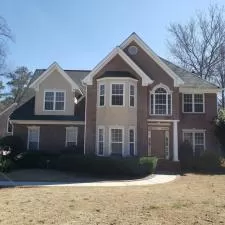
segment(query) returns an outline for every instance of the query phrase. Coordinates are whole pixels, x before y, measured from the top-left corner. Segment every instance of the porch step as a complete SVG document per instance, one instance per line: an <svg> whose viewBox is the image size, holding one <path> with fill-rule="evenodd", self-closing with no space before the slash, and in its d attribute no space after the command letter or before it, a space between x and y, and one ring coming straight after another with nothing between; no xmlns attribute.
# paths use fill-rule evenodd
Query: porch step
<svg viewBox="0 0 225 225"><path fill-rule="evenodd" d="M180 162L176 162L168 160L162 159L158 159L156 169L156 173L163 174L161 173L166 174L176 174L181 172L180 166Z"/></svg>

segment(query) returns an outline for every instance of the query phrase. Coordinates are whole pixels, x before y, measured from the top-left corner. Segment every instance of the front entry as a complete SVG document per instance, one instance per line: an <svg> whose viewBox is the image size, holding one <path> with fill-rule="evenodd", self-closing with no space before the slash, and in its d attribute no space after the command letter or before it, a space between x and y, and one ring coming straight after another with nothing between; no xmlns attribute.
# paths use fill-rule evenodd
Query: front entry
<svg viewBox="0 0 225 225"><path fill-rule="evenodd" d="M155 157L167 159L169 158L169 132L168 128L152 127L150 128L149 126L148 138L149 154L152 156L157 156Z"/></svg>

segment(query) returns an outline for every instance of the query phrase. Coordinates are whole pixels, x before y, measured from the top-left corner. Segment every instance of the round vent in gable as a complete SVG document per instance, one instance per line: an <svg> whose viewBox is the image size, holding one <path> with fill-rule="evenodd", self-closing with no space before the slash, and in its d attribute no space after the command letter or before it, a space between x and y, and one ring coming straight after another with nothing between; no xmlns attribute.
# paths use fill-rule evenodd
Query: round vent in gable
<svg viewBox="0 0 225 225"><path fill-rule="evenodd" d="M138 48L135 46L129 46L128 51L130 55L136 55L138 52Z"/></svg>

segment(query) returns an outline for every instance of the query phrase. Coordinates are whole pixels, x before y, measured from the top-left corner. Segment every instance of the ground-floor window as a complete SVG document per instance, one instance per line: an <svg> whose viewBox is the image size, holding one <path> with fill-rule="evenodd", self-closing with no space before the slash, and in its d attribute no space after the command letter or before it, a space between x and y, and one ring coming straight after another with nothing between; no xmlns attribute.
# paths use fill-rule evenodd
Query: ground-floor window
<svg viewBox="0 0 225 225"><path fill-rule="evenodd" d="M103 154L104 156L104 145L105 133L105 129L104 127L100 127L99 125L98 129L97 140L97 154L102 156Z"/></svg>
<svg viewBox="0 0 225 225"><path fill-rule="evenodd" d="M77 139L78 131L78 127L66 127L66 147L73 147L77 146Z"/></svg>
<svg viewBox="0 0 225 225"><path fill-rule="evenodd" d="M28 138L27 149L32 150L38 150L39 148L39 141L40 131L40 127L32 126L33 127L28 127Z"/></svg>
<svg viewBox="0 0 225 225"><path fill-rule="evenodd" d="M134 156L136 154L135 149L135 129L134 128L130 128L129 131L129 155Z"/></svg>
<svg viewBox="0 0 225 225"><path fill-rule="evenodd" d="M121 128L111 128L110 131L110 136L111 144L110 142L111 151L111 155L123 155L123 129Z"/></svg>
<svg viewBox="0 0 225 225"><path fill-rule="evenodd" d="M194 155L198 155L203 151L205 150L205 131L199 130L186 130L188 131L183 131L183 139L184 143L186 141L192 146Z"/></svg>

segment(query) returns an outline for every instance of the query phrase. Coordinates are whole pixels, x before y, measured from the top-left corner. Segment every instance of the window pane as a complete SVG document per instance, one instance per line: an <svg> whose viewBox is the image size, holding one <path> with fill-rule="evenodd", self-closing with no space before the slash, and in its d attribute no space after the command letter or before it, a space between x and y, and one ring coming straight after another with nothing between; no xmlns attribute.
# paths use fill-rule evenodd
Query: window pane
<svg viewBox="0 0 225 225"><path fill-rule="evenodd" d="M154 92L157 93L167 93L165 89L163 88L159 88Z"/></svg>
<svg viewBox="0 0 225 225"><path fill-rule="evenodd" d="M100 95L104 95L105 93L105 85L100 85Z"/></svg>
<svg viewBox="0 0 225 225"><path fill-rule="evenodd" d="M8 130L7 131L8 133L12 133L12 125L8 120L8 124L7 128Z"/></svg>
<svg viewBox="0 0 225 225"><path fill-rule="evenodd" d="M192 103L192 94L184 94L184 103Z"/></svg>
<svg viewBox="0 0 225 225"><path fill-rule="evenodd" d="M192 104L190 104L184 103L184 112L192 112L193 111L192 108Z"/></svg>
<svg viewBox="0 0 225 225"><path fill-rule="evenodd" d="M99 101L100 106L104 106L104 96L100 96L100 103Z"/></svg>
<svg viewBox="0 0 225 225"><path fill-rule="evenodd" d="M67 147L75 147L76 146L76 142L67 142Z"/></svg>
<svg viewBox="0 0 225 225"><path fill-rule="evenodd" d="M157 114L161 115L166 114L166 105L155 105L155 114Z"/></svg>
<svg viewBox="0 0 225 225"><path fill-rule="evenodd" d="M66 137L67 145L68 147L68 143L75 143L76 146L77 144L77 137L78 131L77 127L69 127L71 128L67 128L66 131Z"/></svg>
<svg viewBox="0 0 225 225"><path fill-rule="evenodd" d="M130 85L130 95L134 95L134 85Z"/></svg>
<svg viewBox="0 0 225 225"><path fill-rule="evenodd" d="M56 102L55 106L55 110L64 110L64 102Z"/></svg>
<svg viewBox="0 0 225 225"><path fill-rule="evenodd" d="M171 94L169 94L168 97L168 114L171 114Z"/></svg>
<svg viewBox="0 0 225 225"><path fill-rule="evenodd" d="M54 101L54 92L45 92L45 101Z"/></svg>
<svg viewBox="0 0 225 225"><path fill-rule="evenodd" d="M185 132L184 135L184 140L182 141L186 142L186 141L191 145L193 146L193 136L192 135L194 134Z"/></svg>
<svg viewBox="0 0 225 225"><path fill-rule="evenodd" d="M111 149L112 153L110 154L115 155L122 155L122 143L112 143L111 145Z"/></svg>
<svg viewBox="0 0 225 225"><path fill-rule="evenodd" d="M123 105L123 96L121 95L112 95L112 105Z"/></svg>
<svg viewBox="0 0 225 225"><path fill-rule="evenodd" d="M195 104L195 112L203 112L203 104Z"/></svg>
<svg viewBox="0 0 225 225"><path fill-rule="evenodd" d="M198 132L200 133L195 133L195 144L197 145L198 144L203 145L204 143L204 133L202 133Z"/></svg>
<svg viewBox="0 0 225 225"><path fill-rule="evenodd" d="M130 155L133 156L134 156L134 143L130 143L129 145L130 149Z"/></svg>
<svg viewBox="0 0 225 225"><path fill-rule="evenodd" d="M130 142L134 142L134 131L135 130L131 129L129 131L129 140Z"/></svg>
<svg viewBox="0 0 225 225"><path fill-rule="evenodd" d="M130 96L130 106L134 106L134 96Z"/></svg>
<svg viewBox="0 0 225 225"><path fill-rule="evenodd" d="M111 141L114 142L122 142L123 141L122 138L122 129L112 129L111 132Z"/></svg>
<svg viewBox="0 0 225 225"><path fill-rule="evenodd" d="M195 103L203 103L203 94L196 94L195 93L194 98Z"/></svg>
<svg viewBox="0 0 225 225"><path fill-rule="evenodd" d="M98 154L103 155L103 142L99 142Z"/></svg>
<svg viewBox="0 0 225 225"><path fill-rule="evenodd" d="M59 101L64 102L64 92L56 92L56 101Z"/></svg>
<svg viewBox="0 0 225 225"><path fill-rule="evenodd" d="M123 84L112 84L112 94L118 94L122 95L123 93Z"/></svg>

